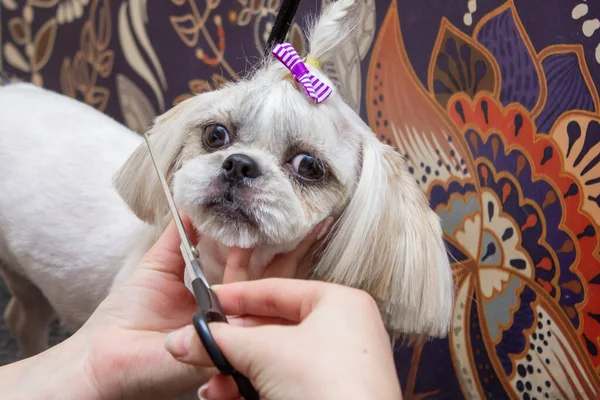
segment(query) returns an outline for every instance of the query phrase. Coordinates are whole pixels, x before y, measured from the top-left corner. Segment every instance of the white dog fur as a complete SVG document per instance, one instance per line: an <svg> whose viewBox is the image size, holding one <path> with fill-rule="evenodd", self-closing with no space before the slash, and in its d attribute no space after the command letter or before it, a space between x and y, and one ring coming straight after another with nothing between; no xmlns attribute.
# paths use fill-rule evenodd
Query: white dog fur
<svg viewBox="0 0 600 400"><path fill-rule="evenodd" d="M336 90L323 104L315 105L294 83L283 65L269 57L246 79L213 92L195 96L158 117L148 133L158 162L171 185L177 203L203 236L198 248L211 283L221 282L228 246L257 247L249 268L251 279L261 278L264 267L274 255L291 249L321 221L330 216L336 219L307 278L331 281L366 290L378 301L388 329L396 335L440 337L448 333L453 302L453 282L439 219L407 170L405 160L389 146L382 144L354 111L343 102ZM114 285L126 277L162 231L171 215L142 137L90 107L67 97L25 84L14 84L0 89L0 260L5 280L14 295L4 317L25 355L35 354L47 346L47 330L53 309L72 330L81 326ZM341 48L354 25L354 0L338 0L327 9L308 35L312 57L325 60ZM257 164L259 176L243 176L234 182L224 180L224 160L235 153ZM325 169L324 177L309 181L298 176L298 167L309 154ZM228 132L230 143L218 149L209 149L204 139L217 129ZM311 72L331 85L322 72L309 65Z"/></svg>

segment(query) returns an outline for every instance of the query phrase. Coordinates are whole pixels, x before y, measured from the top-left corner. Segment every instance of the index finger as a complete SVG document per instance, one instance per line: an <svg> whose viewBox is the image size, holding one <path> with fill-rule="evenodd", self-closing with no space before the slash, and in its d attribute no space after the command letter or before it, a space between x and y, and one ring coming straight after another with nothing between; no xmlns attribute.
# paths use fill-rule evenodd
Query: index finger
<svg viewBox="0 0 600 400"><path fill-rule="evenodd" d="M321 236L325 233L332 223L333 219L329 217L315 226L309 235L304 238L295 249L287 253L277 255L269 264L264 271L263 278L277 277L284 278L293 278L297 276L301 261Z"/></svg>
<svg viewBox="0 0 600 400"><path fill-rule="evenodd" d="M223 277L223 283L228 283L240 281L249 281L249 263L254 249L248 249L233 247L229 251Z"/></svg>
<svg viewBox="0 0 600 400"><path fill-rule="evenodd" d="M225 313L229 315L247 315L282 318L290 321L299 322L309 314L329 289L337 285L320 282L292 279L269 278L259 280L226 284L213 286Z"/></svg>

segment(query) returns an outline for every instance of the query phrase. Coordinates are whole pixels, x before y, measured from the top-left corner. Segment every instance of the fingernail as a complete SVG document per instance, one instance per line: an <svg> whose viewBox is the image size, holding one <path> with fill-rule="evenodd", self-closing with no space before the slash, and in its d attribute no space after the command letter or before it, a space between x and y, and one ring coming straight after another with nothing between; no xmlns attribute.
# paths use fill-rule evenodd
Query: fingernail
<svg viewBox="0 0 600 400"><path fill-rule="evenodd" d="M164 346L166 350L175 358L180 358L184 357L189 354L193 332L190 325L166 335Z"/></svg>
<svg viewBox="0 0 600 400"><path fill-rule="evenodd" d="M317 237L321 235L323 228L325 224L325 220L321 220L318 224L315 225L309 235L306 236L308 237L317 236Z"/></svg>
<svg viewBox="0 0 600 400"><path fill-rule="evenodd" d="M198 391L198 396L200 400L208 400L208 395L209 383L207 383L200 387L200 388Z"/></svg>
<svg viewBox="0 0 600 400"><path fill-rule="evenodd" d="M321 223L322 227L321 225L320 231L317 237L317 240L320 240L328 231L332 224L333 220L333 218L332 217L328 217L323 221Z"/></svg>
<svg viewBox="0 0 600 400"><path fill-rule="evenodd" d="M211 290L216 293L222 286L222 284L216 284L211 286Z"/></svg>

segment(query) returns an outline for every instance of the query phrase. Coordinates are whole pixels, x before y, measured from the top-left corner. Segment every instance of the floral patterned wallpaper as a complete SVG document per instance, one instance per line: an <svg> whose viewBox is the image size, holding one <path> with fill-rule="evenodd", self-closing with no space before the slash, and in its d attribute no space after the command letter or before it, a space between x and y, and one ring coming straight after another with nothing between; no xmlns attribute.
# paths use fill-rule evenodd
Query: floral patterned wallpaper
<svg viewBox="0 0 600 400"><path fill-rule="evenodd" d="M363 19L350 48L324 66L349 103L368 122L380 139L394 146L409 160L410 170L442 220L457 285L453 330L447 339L436 340L416 348L396 348L398 372L406 399L492 398L497 399L575 399L600 398L600 243L598 234L600 218L600 2L589 0L363 0ZM243 75L255 63L267 40L280 0L1 0L1 69L19 79L27 80L85 102L138 131L143 131L154 117L192 94L212 90ZM288 39L302 53L306 18L328 1L302 1Z"/></svg>

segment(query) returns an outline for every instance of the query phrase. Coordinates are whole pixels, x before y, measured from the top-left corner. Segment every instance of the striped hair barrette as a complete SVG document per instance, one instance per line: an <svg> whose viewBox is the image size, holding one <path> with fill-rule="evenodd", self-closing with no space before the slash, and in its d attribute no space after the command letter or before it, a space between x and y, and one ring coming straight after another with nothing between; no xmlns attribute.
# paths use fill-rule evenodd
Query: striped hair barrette
<svg viewBox="0 0 600 400"><path fill-rule="evenodd" d="M272 52L275 58L285 65L290 71L295 80L302 86L307 96L314 100L318 104L322 103L331 95L332 91L331 87L320 81L316 76L312 75L292 45L288 43L282 43L274 46ZM320 63L309 56L307 62L320 67Z"/></svg>

